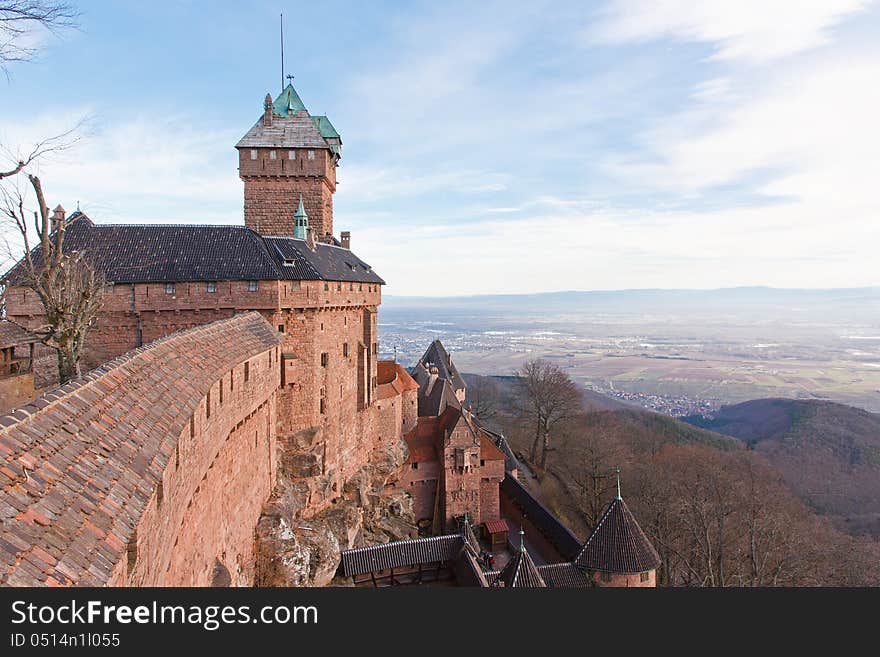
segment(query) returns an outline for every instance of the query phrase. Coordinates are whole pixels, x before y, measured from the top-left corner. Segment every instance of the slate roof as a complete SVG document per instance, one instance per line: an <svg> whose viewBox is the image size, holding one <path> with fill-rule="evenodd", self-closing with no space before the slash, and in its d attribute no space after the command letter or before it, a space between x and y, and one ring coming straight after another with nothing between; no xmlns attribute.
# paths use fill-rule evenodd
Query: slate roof
<svg viewBox="0 0 880 657"><path fill-rule="evenodd" d="M584 545L575 562L579 566L591 570L614 573L634 574L657 569L661 562L660 557L622 499L618 497L611 504Z"/></svg>
<svg viewBox="0 0 880 657"><path fill-rule="evenodd" d="M57 585L99 586L108 583L175 449L178 438L210 387L234 365L282 343L282 337L255 311L179 332L130 352L0 418L0 585L18 586Z"/></svg>
<svg viewBox="0 0 880 657"><path fill-rule="evenodd" d="M503 583L506 588L543 588L547 585L534 562L524 546L513 558L509 560L492 582L495 587Z"/></svg>
<svg viewBox="0 0 880 657"><path fill-rule="evenodd" d="M438 562L451 562L456 560L464 546L464 539L461 534L447 535L392 542L386 544L350 549L341 552L341 563L344 575L349 577L392 568Z"/></svg>
<svg viewBox="0 0 880 657"><path fill-rule="evenodd" d="M289 83L273 102L273 119L270 125L265 125L263 115L235 146L238 148L274 147L279 148L326 148L339 156L341 148L341 138L327 116L310 116L303 102L293 87Z"/></svg>
<svg viewBox="0 0 880 657"><path fill-rule="evenodd" d="M40 338L14 323L7 320L0 320L0 348L14 347L15 346L40 342Z"/></svg>
<svg viewBox="0 0 880 657"><path fill-rule="evenodd" d="M581 552L581 544L578 538L558 520L558 518L539 502L515 479L508 474L501 482L501 492L506 495L519 506L530 522L534 525L565 559L573 559Z"/></svg>
<svg viewBox="0 0 880 657"><path fill-rule="evenodd" d="M384 284L382 279L350 250L320 242L312 252L304 240L280 237L265 237L244 226L170 225L129 225L95 224L84 213L76 212L70 216L65 238L65 251L84 250L104 273L108 281L118 283L185 282L234 280L320 280ZM17 277L17 266L6 274L14 284ZM40 263L40 246L34 249L35 262Z"/></svg>
<svg viewBox="0 0 880 657"><path fill-rule="evenodd" d="M446 350L441 341L438 339L433 341L418 362L424 365L429 371L431 366L437 366L439 377L449 381L454 390L466 389L466 385L462 377L454 364L450 355Z"/></svg>
<svg viewBox="0 0 880 657"><path fill-rule="evenodd" d="M592 586L592 582L588 577L583 570L573 563L569 562L537 566L537 570L549 588L588 588Z"/></svg>

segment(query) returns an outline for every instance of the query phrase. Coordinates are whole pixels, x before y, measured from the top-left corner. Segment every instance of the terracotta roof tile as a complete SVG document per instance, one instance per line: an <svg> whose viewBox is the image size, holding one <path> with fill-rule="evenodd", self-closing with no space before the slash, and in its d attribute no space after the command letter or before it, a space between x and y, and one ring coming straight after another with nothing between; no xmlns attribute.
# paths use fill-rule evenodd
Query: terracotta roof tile
<svg viewBox="0 0 880 657"><path fill-rule="evenodd" d="M121 556L190 415L213 384L235 364L281 344L282 337L257 313L247 313L178 333L131 352L23 407L24 413L0 417L0 569L0 585L71 584L105 584ZM159 363L166 374L157 380L151 376ZM153 420L158 415L176 419L160 422Z"/></svg>

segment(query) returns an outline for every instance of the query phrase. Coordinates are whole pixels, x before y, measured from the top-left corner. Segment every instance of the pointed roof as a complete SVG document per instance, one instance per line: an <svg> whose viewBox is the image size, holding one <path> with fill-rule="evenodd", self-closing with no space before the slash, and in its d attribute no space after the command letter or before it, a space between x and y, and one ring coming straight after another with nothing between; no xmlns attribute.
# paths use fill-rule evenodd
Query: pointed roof
<svg viewBox="0 0 880 657"><path fill-rule="evenodd" d="M283 117L291 116L300 111L307 111L303 102L290 82L273 102L273 112L276 116Z"/></svg>
<svg viewBox="0 0 880 657"><path fill-rule="evenodd" d="M466 385L464 381L453 362L451 357L439 339L435 339L429 346L419 362L429 370L431 366L437 366L439 377L448 381L454 390L466 389Z"/></svg>
<svg viewBox="0 0 880 657"><path fill-rule="evenodd" d="M504 567L494 581L496 585L502 581L507 588L543 588L547 586L538 569L524 545L522 545L520 550Z"/></svg>
<svg viewBox="0 0 880 657"><path fill-rule="evenodd" d="M575 562L579 566L591 570L606 572L633 574L657 569L661 562L659 555L639 525L621 497L616 497L613 501L584 545Z"/></svg>

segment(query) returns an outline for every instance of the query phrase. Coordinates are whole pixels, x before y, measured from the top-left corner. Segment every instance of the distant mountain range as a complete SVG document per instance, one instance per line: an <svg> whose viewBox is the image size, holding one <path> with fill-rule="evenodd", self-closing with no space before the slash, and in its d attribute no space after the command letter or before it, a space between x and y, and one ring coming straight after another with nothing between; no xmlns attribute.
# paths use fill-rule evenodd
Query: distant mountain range
<svg viewBox="0 0 880 657"><path fill-rule="evenodd" d="M687 289L638 289L611 291L567 291L527 294L482 295L441 297L414 297L387 295L383 296L383 309L447 308L474 309L488 312L515 308L518 312L540 310L558 311L575 308L643 309L687 311L710 310L753 307L764 311L769 307L783 308L792 307L800 308L842 306L876 314L880 313L880 287L821 289L798 289L759 287L737 287L707 290Z"/></svg>
<svg viewBox="0 0 880 657"><path fill-rule="evenodd" d="M880 537L880 415L841 404L817 400L759 399L721 408L711 420L696 415L682 419L692 425L738 438L762 455L777 468L791 488L808 504L820 513L835 517L843 529L854 534L867 533Z"/></svg>

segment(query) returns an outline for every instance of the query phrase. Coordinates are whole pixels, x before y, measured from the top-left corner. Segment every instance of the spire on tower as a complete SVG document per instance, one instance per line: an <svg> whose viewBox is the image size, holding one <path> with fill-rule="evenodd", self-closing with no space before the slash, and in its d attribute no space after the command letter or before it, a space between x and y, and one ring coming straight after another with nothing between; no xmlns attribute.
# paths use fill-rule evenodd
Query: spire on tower
<svg viewBox="0 0 880 657"><path fill-rule="evenodd" d="M617 491L617 498L615 499L622 500L620 482L620 467L616 468Z"/></svg>
<svg viewBox="0 0 880 657"><path fill-rule="evenodd" d="M305 210L302 198L302 194L300 194L298 207L294 215L294 238L306 240L309 225L308 220L308 216Z"/></svg>

